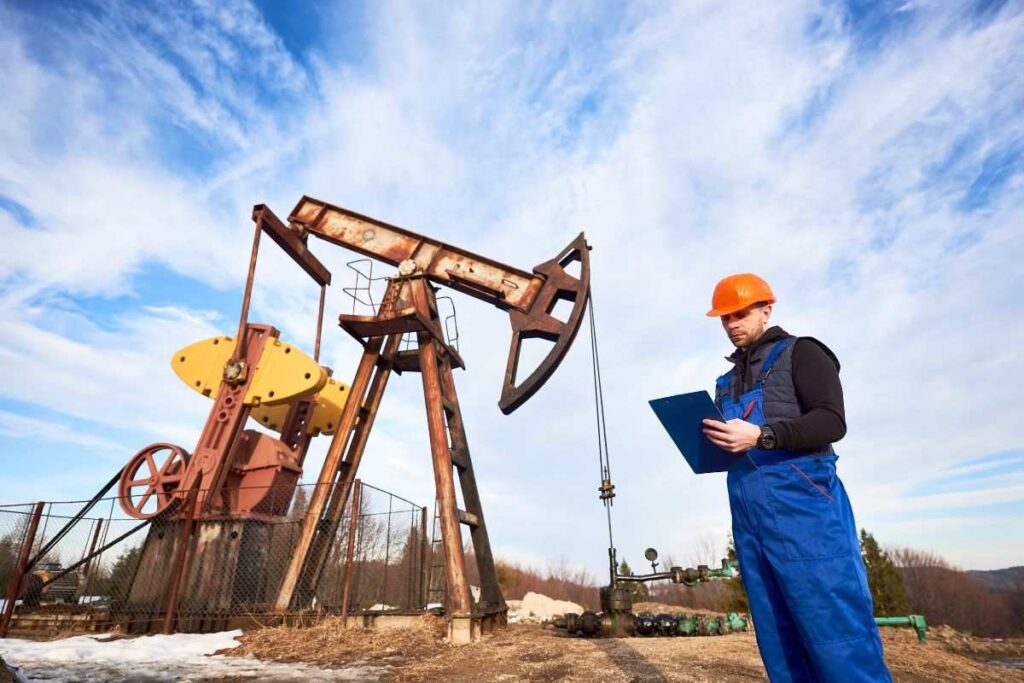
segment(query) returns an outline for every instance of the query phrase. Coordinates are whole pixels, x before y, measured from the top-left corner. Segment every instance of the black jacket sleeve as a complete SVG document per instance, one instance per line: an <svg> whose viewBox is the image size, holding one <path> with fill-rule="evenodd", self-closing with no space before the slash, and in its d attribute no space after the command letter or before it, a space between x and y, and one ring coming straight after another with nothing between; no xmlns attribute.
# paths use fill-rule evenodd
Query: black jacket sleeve
<svg viewBox="0 0 1024 683"><path fill-rule="evenodd" d="M839 362L829 349L813 338L799 338L794 348L792 365L793 379L802 414L799 418L769 423L777 436L777 448L795 451L817 451L842 439L846 432L845 415L842 388L839 376Z"/></svg>

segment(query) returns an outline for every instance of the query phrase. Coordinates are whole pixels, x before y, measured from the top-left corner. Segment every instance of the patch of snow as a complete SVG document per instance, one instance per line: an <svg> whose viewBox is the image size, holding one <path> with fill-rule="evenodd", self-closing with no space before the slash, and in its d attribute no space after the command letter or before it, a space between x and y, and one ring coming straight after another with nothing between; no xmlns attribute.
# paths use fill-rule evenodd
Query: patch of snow
<svg viewBox="0 0 1024 683"><path fill-rule="evenodd" d="M387 605L385 604L379 603L370 607L367 611L386 611L399 609L396 607Z"/></svg>
<svg viewBox="0 0 1024 683"><path fill-rule="evenodd" d="M539 622L552 619L555 615L563 615L567 613L581 613L585 610L578 604L566 601L555 600L544 595L532 592L528 592L522 600L516 616L516 621L527 622Z"/></svg>
<svg viewBox="0 0 1024 683"><path fill-rule="evenodd" d="M147 682L206 680L216 678L286 681L374 681L379 679L384 667L363 667L343 669L327 669L305 664L290 664L261 661L251 657L236 657L211 654L219 650L234 648L242 631L236 630L222 633L158 635L102 641L108 637L104 634L80 636L54 641L40 642L17 639L0 639L0 654L9 664L19 666L28 681L53 681L64 682L88 680Z"/></svg>

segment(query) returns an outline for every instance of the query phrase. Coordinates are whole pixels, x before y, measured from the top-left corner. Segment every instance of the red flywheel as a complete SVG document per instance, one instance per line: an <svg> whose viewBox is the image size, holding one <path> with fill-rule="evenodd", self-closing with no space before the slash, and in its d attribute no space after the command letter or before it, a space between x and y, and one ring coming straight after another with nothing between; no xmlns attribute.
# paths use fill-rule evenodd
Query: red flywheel
<svg viewBox="0 0 1024 683"><path fill-rule="evenodd" d="M182 482L189 458L189 453L182 448L168 443L156 443L145 447L131 458L122 472L118 485L119 498L122 508L128 515L140 519L149 519L166 511L181 500L177 493Z"/></svg>

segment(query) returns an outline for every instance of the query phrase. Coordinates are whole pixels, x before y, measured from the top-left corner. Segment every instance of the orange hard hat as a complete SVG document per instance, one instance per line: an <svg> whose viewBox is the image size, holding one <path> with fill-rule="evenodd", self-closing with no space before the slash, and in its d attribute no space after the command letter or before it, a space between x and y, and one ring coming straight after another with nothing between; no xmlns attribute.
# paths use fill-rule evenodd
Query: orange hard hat
<svg viewBox="0 0 1024 683"><path fill-rule="evenodd" d="M736 312L757 303L774 303L776 299L768 283L760 277L751 273L744 273L727 276L716 285L712 298L712 309L705 314L710 317L717 317Z"/></svg>

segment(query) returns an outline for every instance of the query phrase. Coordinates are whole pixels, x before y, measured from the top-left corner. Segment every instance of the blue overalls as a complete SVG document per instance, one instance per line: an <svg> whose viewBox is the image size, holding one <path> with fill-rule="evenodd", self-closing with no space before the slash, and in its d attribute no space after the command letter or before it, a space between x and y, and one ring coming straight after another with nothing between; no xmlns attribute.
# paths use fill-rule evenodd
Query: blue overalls
<svg viewBox="0 0 1024 683"><path fill-rule="evenodd" d="M749 601L760 652L770 679L773 683L824 681L842 683L892 681L883 656L852 510L843 485L836 473L836 456L831 447L823 455L804 455L789 451L752 449L738 459L728 473L727 480L737 558ZM763 396L764 384L778 355L796 338L790 337L776 342L764 362L754 387L737 400L728 389L731 371L718 379L719 406L726 420L742 418L756 425L764 425Z"/></svg>

